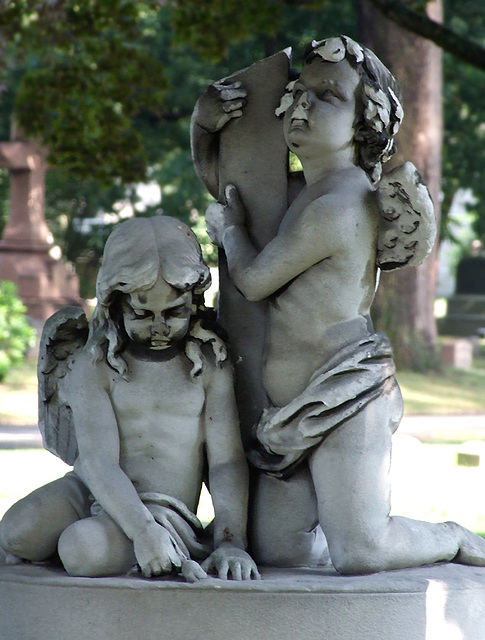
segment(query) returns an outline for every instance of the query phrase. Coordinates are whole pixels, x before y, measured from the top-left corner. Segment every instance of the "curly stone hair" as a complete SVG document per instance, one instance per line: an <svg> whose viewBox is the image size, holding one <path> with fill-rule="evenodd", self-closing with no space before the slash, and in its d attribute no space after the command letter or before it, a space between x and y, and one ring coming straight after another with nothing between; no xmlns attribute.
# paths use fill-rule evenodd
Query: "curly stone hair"
<svg viewBox="0 0 485 640"><path fill-rule="evenodd" d="M395 152L394 137L399 129L403 116L401 90L397 80L373 52L344 35L319 41L314 41L307 47L303 59L303 64L309 64L317 55L327 62L338 62L346 58L361 78L357 103L357 117L354 125L355 133L354 138L357 154L357 162L369 176L373 183L379 182L382 172L382 166ZM278 108L275 113L279 116L283 115L292 102L291 91L294 81L289 84Z"/></svg>
<svg viewBox="0 0 485 640"><path fill-rule="evenodd" d="M151 218L135 218L124 222L115 228L109 237L104 250L102 263L97 280L97 304L90 325L90 333L86 347L93 355L94 363L105 359L110 366L128 380L127 366L122 356L126 341L120 309L121 296L139 289L150 289L160 275L171 286L181 291L192 291L194 296L190 324L185 345L185 353L193 364L192 375L196 376L202 371L203 365L200 348L203 343L210 343L218 364L227 358L224 345L214 332L203 328L202 322L205 318L203 293L211 283L210 272L202 257L200 246L192 230L180 220L166 216L158 216Z"/></svg>

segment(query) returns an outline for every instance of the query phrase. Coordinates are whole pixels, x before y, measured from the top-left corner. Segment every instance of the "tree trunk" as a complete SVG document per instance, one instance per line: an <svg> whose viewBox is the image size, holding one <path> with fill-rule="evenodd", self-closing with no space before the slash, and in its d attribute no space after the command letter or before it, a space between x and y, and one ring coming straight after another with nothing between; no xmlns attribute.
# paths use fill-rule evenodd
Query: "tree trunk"
<svg viewBox="0 0 485 640"><path fill-rule="evenodd" d="M405 31L379 14L367 0L360 0L361 41L376 53L398 79L403 89L405 118L396 140L398 151L389 165L395 166L409 160L414 163L427 184L434 202L438 228L440 213L442 118L442 51L429 41ZM437 364L436 349L437 330L434 315L434 304L437 270L437 242L432 253L421 266L401 269L394 272L381 274L381 281L372 312L377 329L387 332L393 342L396 361L399 367L424 370ZM438 21L442 19L442 0L434 0L427 5L428 16Z"/></svg>

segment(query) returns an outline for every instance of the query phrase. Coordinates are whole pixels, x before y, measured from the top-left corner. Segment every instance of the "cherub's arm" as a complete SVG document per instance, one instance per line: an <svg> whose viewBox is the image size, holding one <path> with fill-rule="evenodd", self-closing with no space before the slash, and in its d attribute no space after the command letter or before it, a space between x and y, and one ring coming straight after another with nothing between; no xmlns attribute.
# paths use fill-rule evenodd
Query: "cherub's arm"
<svg viewBox="0 0 485 640"><path fill-rule="evenodd" d="M209 484L215 512L214 525L214 541L215 551L202 566L207 570L215 567L220 577L225 579L230 572L234 579L248 579L259 576L256 566L245 550L247 543L246 535L248 500L248 469L240 435L238 418L233 388L232 370L227 363L221 367L215 366L207 386L204 420L209 473Z"/></svg>
<svg viewBox="0 0 485 640"><path fill-rule="evenodd" d="M119 465L120 445L118 426L108 392L108 374L104 364L93 364L84 352L76 362L69 380L72 389L70 401L79 451L79 455L75 465L75 469L103 508L117 523L134 544L135 555L143 574L147 577L170 571L173 565L180 566L180 559L174 549L167 532L156 523L150 512L140 499L131 481Z"/></svg>
<svg viewBox="0 0 485 640"><path fill-rule="evenodd" d="M216 204L210 205L206 213L206 220L210 237L215 243L224 248L227 257L230 275L236 286L248 300L257 301L264 299L278 291L283 286L315 264L334 255L345 244L347 203L341 194L327 194L310 203L298 217L297 223L284 225L279 231L277 236L259 253L254 246L245 225L245 212L235 187L229 186L226 190L227 205Z"/></svg>

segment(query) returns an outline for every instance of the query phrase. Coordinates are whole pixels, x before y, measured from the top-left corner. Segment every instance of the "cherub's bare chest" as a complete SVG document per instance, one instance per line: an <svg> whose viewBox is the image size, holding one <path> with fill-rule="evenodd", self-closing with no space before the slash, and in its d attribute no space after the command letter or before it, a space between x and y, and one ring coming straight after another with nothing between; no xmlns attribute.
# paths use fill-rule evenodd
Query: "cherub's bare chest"
<svg viewBox="0 0 485 640"><path fill-rule="evenodd" d="M199 419L203 408L205 395L201 378L193 378L190 374L190 365L180 357L167 362L155 362L135 361L130 363L129 374L129 382L118 377L113 378L110 391L111 400L119 423L143 421L148 424L154 420L158 422L165 417L169 418L188 418Z"/></svg>

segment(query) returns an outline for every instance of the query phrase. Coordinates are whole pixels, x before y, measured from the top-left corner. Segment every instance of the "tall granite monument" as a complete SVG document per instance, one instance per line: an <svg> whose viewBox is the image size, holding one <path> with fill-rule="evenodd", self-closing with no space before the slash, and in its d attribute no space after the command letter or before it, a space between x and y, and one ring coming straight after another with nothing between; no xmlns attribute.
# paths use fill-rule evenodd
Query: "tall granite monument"
<svg viewBox="0 0 485 640"><path fill-rule="evenodd" d="M75 272L67 267L57 255L52 255L54 243L46 222L44 210L46 162L45 151L35 142L25 140L21 134L14 128L11 142L0 142L0 167L8 169L10 174L10 214L0 242L0 280L12 280L17 285L21 299L27 308L28 314L40 326L55 311L68 304L81 305L78 280Z"/></svg>

